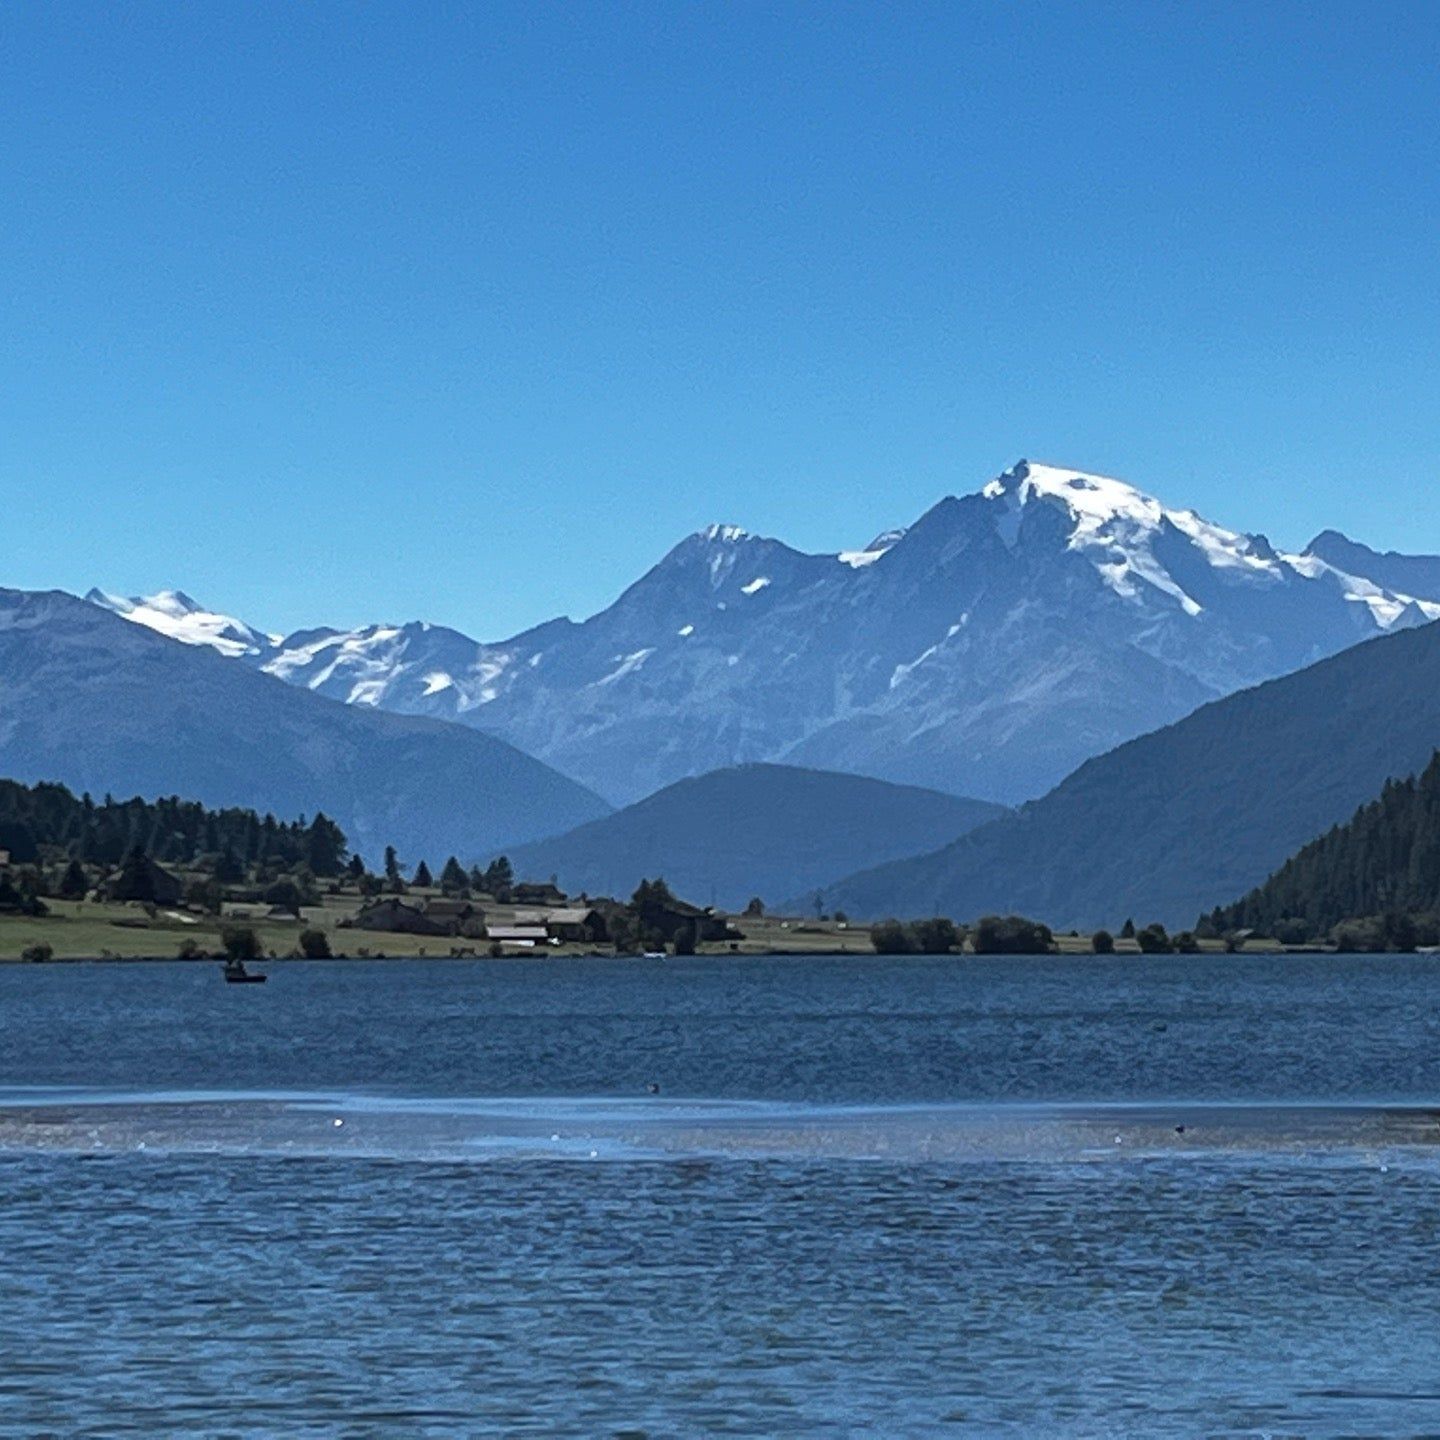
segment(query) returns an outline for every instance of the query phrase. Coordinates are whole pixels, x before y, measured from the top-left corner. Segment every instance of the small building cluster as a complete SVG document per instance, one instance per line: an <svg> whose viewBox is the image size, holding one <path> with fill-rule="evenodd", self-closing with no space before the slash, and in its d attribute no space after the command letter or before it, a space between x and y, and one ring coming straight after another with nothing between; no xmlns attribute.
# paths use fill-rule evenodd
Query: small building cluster
<svg viewBox="0 0 1440 1440"><path fill-rule="evenodd" d="M648 895L642 909L611 899L569 898L554 884L519 883L510 892L510 902L489 912L471 900L447 897L389 896L367 902L352 920L341 922L346 927L376 932L477 940L523 950L565 944L596 946L607 944L622 934L633 934L637 919L645 933L671 944L686 931L697 941L722 941L740 938L725 917L669 896Z"/></svg>
<svg viewBox="0 0 1440 1440"><path fill-rule="evenodd" d="M602 911L588 904L517 904L504 920L488 920L484 908L468 900L438 897L410 902L399 897L386 897L366 904L347 925L370 931L480 940L526 948L560 943L601 944L609 940L609 929ZM567 899L555 886L516 886L514 896L563 902Z"/></svg>
<svg viewBox="0 0 1440 1440"><path fill-rule="evenodd" d="M178 905L182 899L183 888L181 879L148 857L149 856L128 856L126 862L100 882L96 889L97 898L104 901L118 902L137 901L170 907Z"/></svg>

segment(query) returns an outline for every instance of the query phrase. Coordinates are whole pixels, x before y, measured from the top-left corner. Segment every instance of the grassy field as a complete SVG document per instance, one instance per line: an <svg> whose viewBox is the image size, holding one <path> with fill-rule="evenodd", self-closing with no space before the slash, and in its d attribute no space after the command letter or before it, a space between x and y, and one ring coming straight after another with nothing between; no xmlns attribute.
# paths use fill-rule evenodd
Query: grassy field
<svg viewBox="0 0 1440 1440"><path fill-rule="evenodd" d="M302 928L323 929L336 957L447 957L457 953L483 956L489 953L489 941L370 932L342 926L358 909L358 897L352 894L326 897L324 904L304 909L298 923L266 919L264 906L227 905L223 918L160 909L152 917L139 905L49 901L51 914L43 919L0 917L0 961L15 961L31 945L48 944L56 959L174 958L186 940L212 954L221 953L221 926L238 923L255 929L265 955L283 959L295 952ZM743 941L701 946L701 953L873 955L868 928L815 920L767 916L735 920L745 936ZM536 956L589 954L589 946L565 945L524 950L507 946L507 954ZM1089 937L1060 936L1058 942L1061 954L1091 954ZM484 908L493 924L513 924L514 908L487 904ZM1117 954L1139 954L1133 941L1117 940ZM1279 950L1272 942L1252 942L1246 953ZM1201 942L1207 954L1224 949L1218 942ZM416 892L411 898L423 899L426 892Z"/></svg>
<svg viewBox="0 0 1440 1440"><path fill-rule="evenodd" d="M830 921L766 916L759 919L738 916L734 922L747 938L737 946L741 953L809 953L874 954L867 925L848 926ZM1093 953L1090 935L1060 935L1055 938L1061 955L1089 955ZM1268 939L1248 943L1245 953L1278 952L1283 948ZM1140 948L1134 941L1116 938L1115 954L1140 956ZM1224 953L1224 942L1218 941L1200 941L1201 953ZM720 951L731 947L709 946L701 949Z"/></svg>
<svg viewBox="0 0 1440 1440"><path fill-rule="evenodd" d="M284 958L296 951L301 930L313 928L325 931L335 957L448 957L458 948L475 956L488 954L489 941L459 938L382 933L342 927L340 922L353 917L359 905L356 895L328 897L322 905L303 908L298 922L267 919L265 905L226 905L221 918L159 908L152 918L140 905L48 900L50 915L43 918L0 917L0 961L16 961L30 945L49 944L56 959L137 958L174 958L187 940L213 955L222 952L221 929L231 924L254 928L266 957ZM496 924L510 923L506 907L487 907ZM581 953L583 946L546 947L545 953Z"/></svg>

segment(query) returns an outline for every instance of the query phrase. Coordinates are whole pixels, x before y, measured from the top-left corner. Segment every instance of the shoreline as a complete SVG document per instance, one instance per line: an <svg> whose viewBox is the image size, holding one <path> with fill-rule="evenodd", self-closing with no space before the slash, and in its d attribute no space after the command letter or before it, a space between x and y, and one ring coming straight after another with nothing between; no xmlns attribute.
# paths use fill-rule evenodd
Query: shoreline
<svg viewBox="0 0 1440 1440"><path fill-rule="evenodd" d="M497 956L482 953L461 955L432 954L360 955L334 954L324 957L290 956L247 960L246 964L260 970L299 964L410 963L416 962L469 963L552 962L558 960L615 961L643 961L646 955L553 950L530 953L509 953ZM967 954L923 955L888 955L852 949L763 950L731 951L727 949L677 956L667 953L662 960L652 959L653 964L692 960L797 959L844 958L883 961L927 959L969 960L1002 957ZM191 966L224 965L224 956L184 957L173 955L136 955L124 956L56 955L40 962L16 956L0 957L0 967L43 968L48 966L94 964L99 965L170 964ZM1076 958L1053 952L1046 954L1009 956L1013 959ZM1143 957L1137 955L1131 958L1182 958L1177 956Z"/></svg>
<svg viewBox="0 0 1440 1440"><path fill-rule="evenodd" d="M790 960L857 959L886 964L918 960L943 960L956 962L1045 960L1150 962L1174 965L1201 959L1223 958L1241 962L1258 959L1349 958L1369 961L1386 955L1425 960L1440 958L1422 951L1343 951L1332 948L1271 946L1231 952L1211 947L1194 953L1148 954L1137 949L1100 954L1087 949L1062 948L1046 952L951 952L890 954L855 948L699 950L692 954L649 957L643 954L557 949L531 952L448 954L439 953L296 955L253 958L246 963L261 971L301 964L438 963L528 963L582 960L593 962L648 961L653 964L703 960L736 961L750 959ZM187 956L171 955L70 954L37 960L16 956L0 956L0 969L87 965L137 965L224 966L224 955Z"/></svg>

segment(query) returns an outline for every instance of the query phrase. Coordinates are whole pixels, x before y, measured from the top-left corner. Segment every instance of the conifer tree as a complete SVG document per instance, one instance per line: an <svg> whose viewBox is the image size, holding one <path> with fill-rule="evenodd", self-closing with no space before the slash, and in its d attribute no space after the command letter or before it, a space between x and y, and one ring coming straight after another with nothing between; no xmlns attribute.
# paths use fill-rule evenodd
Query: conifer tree
<svg viewBox="0 0 1440 1440"><path fill-rule="evenodd" d="M114 898L120 900L153 903L155 899L154 880L149 860L142 848L135 847L128 851L122 863L120 873L111 889Z"/></svg>

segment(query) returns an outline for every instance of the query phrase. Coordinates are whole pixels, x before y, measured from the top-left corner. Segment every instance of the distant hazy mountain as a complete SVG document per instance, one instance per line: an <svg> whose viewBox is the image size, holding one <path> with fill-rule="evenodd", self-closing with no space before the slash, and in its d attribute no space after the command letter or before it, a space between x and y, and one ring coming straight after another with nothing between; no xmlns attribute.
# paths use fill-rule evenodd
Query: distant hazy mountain
<svg viewBox="0 0 1440 1440"><path fill-rule="evenodd" d="M66 594L0 591L0 774L24 782L56 779L76 790L152 797L175 794L211 805L244 805L288 819L322 810L338 821L371 864L379 864L381 846L393 841L406 859L488 858L499 843L561 831L608 812L600 798L498 739L456 725L342 706L226 660L205 645L183 645ZM227 643L242 632L225 629Z"/></svg>
<svg viewBox="0 0 1440 1440"><path fill-rule="evenodd" d="M1425 766L1440 741L1440 624L1374 640L1303 671L1211 704L1181 722L1088 762L1048 796L927 856L880 866L827 887L828 902L862 916L918 916L939 910L958 918L1011 910L1062 927L1116 926L1127 917L1189 926L1220 897L1237 897L1260 883L1301 846L1348 817L1390 778L1412 775Z"/></svg>
<svg viewBox="0 0 1440 1440"><path fill-rule="evenodd" d="M1331 529L1322 533L1307 548L1304 554L1318 558L1339 570L1367 580L1381 588L1429 599L1440 597L1440 557L1376 551Z"/></svg>
<svg viewBox="0 0 1440 1440"><path fill-rule="evenodd" d="M911 526L841 555L809 555L733 527L712 526L686 539L604 611L580 624L561 619L497 644L480 644L453 630L420 624L306 631L273 645L249 625L173 617L173 595L130 606L130 617L221 648L292 683L352 704L459 720L503 737L617 801L632 800L679 778L749 761L776 761L865 774L1008 802L1042 793L1082 761L1239 688L1291 671L1367 638L1440 616L1440 584L1412 567L1419 595L1338 567L1321 541L1304 555L1279 555L1263 537L1232 532L1108 478L1024 461L974 494L941 501Z"/></svg>
<svg viewBox="0 0 1440 1440"><path fill-rule="evenodd" d="M739 910L755 895L773 902L804 892L859 864L918 853L950 840L1005 812L999 806L856 776L761 764L722 770L677 783L625 809L559 837L511 852L517 874L533 879L557 875L564 888L596 894L630 895L641 879L662 875L677 893L693 901Z"/></svg>

